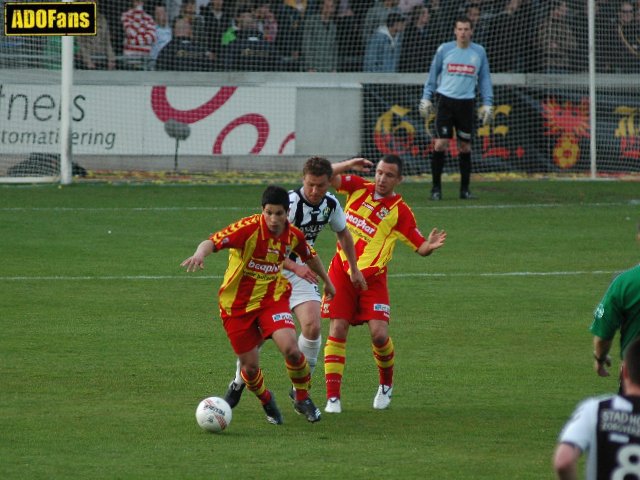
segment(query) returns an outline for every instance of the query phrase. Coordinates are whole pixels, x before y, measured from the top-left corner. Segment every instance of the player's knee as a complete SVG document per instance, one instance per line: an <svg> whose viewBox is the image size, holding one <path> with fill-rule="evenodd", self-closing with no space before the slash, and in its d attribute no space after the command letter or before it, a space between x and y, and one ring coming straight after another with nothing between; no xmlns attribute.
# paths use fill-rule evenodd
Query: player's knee
<svg viewBox="0 0 640 480"><path fill-rule="evenodd" d="M385 332L372 332L372 343L378 347L380 347L384 346L388 339L389 338L387 333Z"/></svg>
<svg viewBox="0 0 640 480"><path fill-rule="evenodd" d="M316 340L320 337L321 331L321 327L319 323L308 324L302 327L302 332L303 336L309 340Z"/></svg>
<svg viewBox="0 0 640 480"><path fill-rule="evenodd" d="M257 365L244 365L242 369L245 378L253 379L254 378L258 375L259 370L259 366Z"/></svg>
<svg viewBox="0 0 640 480"><path fill-rule="evenodd" d="M298 344L293 344L285 349L283 354L287 362L291 364L299 364L302 354L297 345Z"/></svg>

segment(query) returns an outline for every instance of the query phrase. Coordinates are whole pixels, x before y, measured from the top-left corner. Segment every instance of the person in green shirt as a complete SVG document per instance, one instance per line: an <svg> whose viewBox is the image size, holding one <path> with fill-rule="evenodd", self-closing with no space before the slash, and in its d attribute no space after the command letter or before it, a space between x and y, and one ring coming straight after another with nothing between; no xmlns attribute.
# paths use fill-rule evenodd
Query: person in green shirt
<svg viewBox="0 0 640 480"><path fill-rule="evenodd" d="M640 264L619 274L611 283L594 312L594 319L589 331L593 334L594 356L594 369L600 377L609 376L608 367L612 366L609 354L616 332L620 330L620 357L624 357L624 352L634 339L640 337Z"/></svg>

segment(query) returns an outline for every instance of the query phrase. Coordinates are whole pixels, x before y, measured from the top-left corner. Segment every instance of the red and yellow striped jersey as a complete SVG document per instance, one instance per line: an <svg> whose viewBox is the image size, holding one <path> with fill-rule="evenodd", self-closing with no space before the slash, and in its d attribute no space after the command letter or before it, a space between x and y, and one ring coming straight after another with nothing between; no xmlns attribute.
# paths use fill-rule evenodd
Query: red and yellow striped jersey
<svg viewBox="0 0 640 480"><path fill-rule="evenodd" d="M375 184L358 176L352 175L342 175L340 192L347 194L345 210L348 228L354 238L358 267L366 277L386 272L386 266L392 257L395 243L398 239L416 251L426 239L418 228L412 211L399 194L393 196L376 199L374 194ZM342 261L343 268L348 272L348 264L346 256L338 244L338 254Z"/></svg>
<svg viewBox="0 0 640 480"><path fill-rule="evenodd" d="M214 252L225 248L230 249L228 266L218 293L220 308L230 315L239 315L264 307L290 294L291 286L281 273L285 259L293 251L305 262L315 255L315 251L305 240L304 234L294 226L288 223L280 236L276 237L269 231L261 213L242 219L211 235L210 239L214 245Z"/></svg>

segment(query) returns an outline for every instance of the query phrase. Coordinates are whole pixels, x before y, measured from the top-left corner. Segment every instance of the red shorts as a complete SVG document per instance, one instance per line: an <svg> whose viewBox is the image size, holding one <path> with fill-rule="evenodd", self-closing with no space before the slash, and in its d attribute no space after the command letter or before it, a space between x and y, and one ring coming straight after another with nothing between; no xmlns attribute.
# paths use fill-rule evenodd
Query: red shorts
<svg viewBox="0 0 640 480"><path fill-rule="evenodd" d="M370 320L380 320L388 322L390 318L390 307L386 272L378 275L367 278L368 290L362 290L356 289L351 282L349 275L343 269L339 257L335 256L329 269L329 276L336 289L336 295L330 300L323 299L320 315L324 318L345 319L352 325L360 325Z"/></svg>
<svg viewBox="0 0 640 480"><path fill-rule="evenodd" d="M290 328L295 330L295 326L289 306L289 298L283 298L267 307L239 315L228 315L221 308L220 313L224 327L233 349L236 354L241 354L249 351L258 346L266 339L270 338L274 331L285 328Z"/></svg>

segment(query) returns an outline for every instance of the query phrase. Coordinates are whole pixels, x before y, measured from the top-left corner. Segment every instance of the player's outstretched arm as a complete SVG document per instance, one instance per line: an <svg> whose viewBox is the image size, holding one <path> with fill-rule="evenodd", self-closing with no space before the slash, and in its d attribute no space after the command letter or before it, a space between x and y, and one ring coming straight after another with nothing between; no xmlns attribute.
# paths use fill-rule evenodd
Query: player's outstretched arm
<svg viewBox="0 0 640 480"><path fill-rule="evenodd" d="M186 271L189 272L195 271L198 269L204 269L204 258L210 254L214 252L214 243L208 239L201 242L198 246L194 254L186 259L180 264L182 267L186 267Z"/></svg>
<svg viewBox="0 0 640 480"><path fill-rule="evenodd" d="M324 286L324 294L327 299L331 299L335 295L336 291L334 286L331 281L318 255L315 255L306 261L308 266L312 270L323 280Z"/></svg>
<svg viewBox="0 0 640 480"><path fill-rule="evenodd" d="M354 170L360 172L369 172L373 166L373 162L365 158L361 157L355 157L350 159L335 163L332 164L333 172L334 175L338 174L343 173L349 170Z"/></svg>
<svg viewBox="0 0 640 480"><path fill-rule="evenodd" d="M341 179L340 174L350 170L354 170L360 172L369 172L373 164L370 160L360 157L353 158L332 164L333 174L331 180L332 187L339 191L341 184Z"/></svg>
<svg viewBox="0 0 640 480"><path fill-rule="evenodd" d="M303 264L299 264L287 257L284 262L284 268L292 272L301 278L313 284L318 284L318 277L316 273L311 270L308 266Z"/></svg>
<svg viewBox="0 0 640 480"><path fill-rule="evenodd" d="M435 227L430 233L427 238L417 250L417 253L422 256L426 256L430 255L433 251L443 246L445 242L447 234L443 229L439 231Z"/></svg>
<svg viewBox="0 0 640 480"><path fill-rule="evenodd" d="M350 280L355 287L362 290L367 290L367 285L366 280L357 265L357 260L353 238L346 226L345 229L336 233L339 242L347 258L350 268Z"/></svg>

